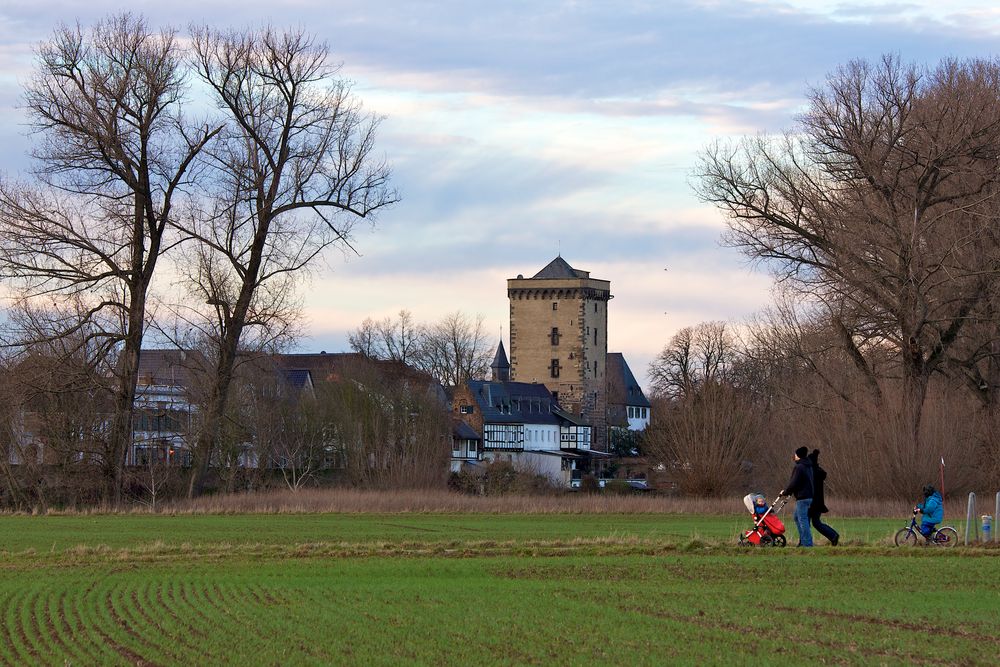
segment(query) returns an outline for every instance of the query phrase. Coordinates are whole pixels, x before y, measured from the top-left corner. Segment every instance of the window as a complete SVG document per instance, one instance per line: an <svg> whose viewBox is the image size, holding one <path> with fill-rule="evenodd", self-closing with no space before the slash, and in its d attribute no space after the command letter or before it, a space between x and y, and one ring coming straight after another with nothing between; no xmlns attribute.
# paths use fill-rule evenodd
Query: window
<svg viewBox="0 0 1000 667"><path fill-rule="evenodd" d="M473 406L471 405L464 405L460 406L460 414L473 414Z"/></svg>
<svg viewBox="0 0 1000 667"><path fill-rule="evenodd" d="M559 359L557 358L555 359L551 359L550 366L550 377L555 378L559 377L560 368L559 363Z"/></svg>
<svg viewBox="0 0 1000 667"><path fill-rule="evenodd" d="M550 335L551 345L555 346L559 346L559 341L560 335L558 327L552 327Z"/></svg>
<svg viewBox="0 0 1000 667"><path fill-rule="evenodd" d="M454 443L453 441L453 449L452 456L456 458L460 456L461 452L461 447L459 443L460 442L455 441Z"/></svg>
<svg viewBox="0 0 1000 667"><path fill-rule="evenodd" d="M557 311L558 309L558 301L554 301L553 303L552 301L552 309L553 311Z"/></svg>
<svg viewBox="0 0 1000 667"><path fill-rule="evenodd" d="M475 454L477 450L477 444L475 440L472 440L468 441L468 450L470 455Z"/></svg>
<svg viewBox="0 0 1000 667"><path fill-rule="evenodd" d="M628 417L630 418L634 418L635 416L634 412L635 408L629 405L628 410Z"/></svg>
<svg viewBox="0 0 1000 667"><path fill-rule="evenodd" d="M597 313L598 311L598 305L595 301L594 306L594 312Z"/></svg>
<svg viewBox="0 0 1000 667"><path fill-rule="evenodd" d="M594 345L598 345L598 329L595 327L593 332L594 336Z"/></svg>
<svg viewBox="0 0 1000 667"><path fill-rule="evenodd" d="M596 377L598 370L598 364L597 360L594 360L594 373Z"/></svg>
<svg viewBox="0 0 1000 667"><path fill-rule="evenodd" d="M555 392L551 392L552 397L552 401L557 403L558 401L559 395L557 391Z"/></svg>

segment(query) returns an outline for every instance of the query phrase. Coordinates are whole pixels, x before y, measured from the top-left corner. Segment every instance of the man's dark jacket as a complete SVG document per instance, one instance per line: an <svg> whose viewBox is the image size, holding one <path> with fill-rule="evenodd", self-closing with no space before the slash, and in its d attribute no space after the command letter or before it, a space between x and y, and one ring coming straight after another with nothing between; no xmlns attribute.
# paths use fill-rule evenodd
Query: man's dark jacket
<svg viewBox="0 0 1000 667"><path fill-rule="evenodd" d="M798 500L810 499L813 498L814 485L813 478L813 470L811 462L808 458L804 458L797 461L790 480L781 495L792 495Z"/></svg>

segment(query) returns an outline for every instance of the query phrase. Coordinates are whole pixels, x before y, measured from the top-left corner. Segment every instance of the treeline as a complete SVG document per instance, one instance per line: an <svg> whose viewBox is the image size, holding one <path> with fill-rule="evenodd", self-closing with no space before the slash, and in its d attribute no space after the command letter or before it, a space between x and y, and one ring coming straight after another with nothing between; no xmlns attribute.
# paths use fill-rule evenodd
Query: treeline
<svg viewBox="0 0 1000 667"><path fill-rule="evenodd" d="M496 349L497 340L483 330L483 315L473 317L459 311L448 314L436 323L418 323L409 311L402 309L396 317L387 317L377 320L366 318L349 336L349 344L352 350L372 359L393 361L409 365L430 375L446 387L457 386L469 379L483 379L489 376L490 368Z"/></svg>
<svg viewBox="0 0 1000 667"><path fill-rule="evenodd" d="M318 381L313 388L289 380L280 359L269 355L241 355L205 484L210 492L256 492L279 488L292 490L327 485L366 489L445 488L451 424L441 387L428 376L400 364L375 362L347 354L336 361L336 382ZM53 507L84 507L108 504L101 461L108 455L108 417L113 395L107 377L93 375L86 365L71 358L34 354L4 367L0 388L0 507L24 510ZM123 464L122 504L156 507L159 502L185 497L194 471L189 444L197 441L214 375L209 359L197 351L171 351L179 362L168 371L184 378L177 404L159 406L141 398L132 415L138 436L130 459ZM154 389L162 400L163 387Z"/></svg>
<svg viewBox="0 0 1000 667"><path fill-rule="evenodd" d="M852 62L830 75L825 84L809 92L809 106L789 133L711 145L702 155L695 186L702 199L719 207L728 218L727 242L775 273L783 290L777 304L755 321L740 326L706 324L678 333L650 368L661 408L648 447L678 464L684 488L706 494L752 483L777 489L789 467L790 452L800 445L821 449L832 494L914 497L922 485L938 480L942 457L949 491L994 490L1000 485L998 430L1000 418L1000 66L997 60L944 61L935 67L919 67L888 56L877 62Z"/></svg>

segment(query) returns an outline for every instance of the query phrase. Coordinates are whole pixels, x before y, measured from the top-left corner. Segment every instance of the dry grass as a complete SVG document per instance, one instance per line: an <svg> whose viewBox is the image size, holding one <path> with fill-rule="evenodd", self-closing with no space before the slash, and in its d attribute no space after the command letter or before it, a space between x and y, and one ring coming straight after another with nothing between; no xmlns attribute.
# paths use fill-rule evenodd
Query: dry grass
<svg viewBox="0 0 1000 667"><path fill-rule="evenodd" d="M160 511L170 513L219 514L274 513L441 513L532 514L649 514L653 513L725 515L743 512L741 497L700 498L647 495L617 495L572 493L550 496L513 495L490 497L471 496L445 491L422 490L371 491L347 489L309 489L296 492L278 491L272 493L220 495L164 504ZM830 516L905 517L911 508L907 503L898 501L864 500L841 501L835 498L826 502L835 512ZM949 516L964 515L964 508L949 502Z"/></svg>

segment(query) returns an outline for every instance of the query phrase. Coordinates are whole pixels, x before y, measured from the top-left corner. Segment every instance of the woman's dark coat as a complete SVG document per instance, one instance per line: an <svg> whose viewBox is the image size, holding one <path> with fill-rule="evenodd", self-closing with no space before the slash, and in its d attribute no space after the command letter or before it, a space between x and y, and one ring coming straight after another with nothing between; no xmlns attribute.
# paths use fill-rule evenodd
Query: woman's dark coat
<svg viewBox="0 0 1000 667"><path fill-rule="evenodd" d="M809 517L818 516L829 511L825 504L824 491L824 482L827 476L826 471L818 465L818 456L814 456L810 454L809 458L812 463L813 481L813 501L809 510Z"/></svg>

